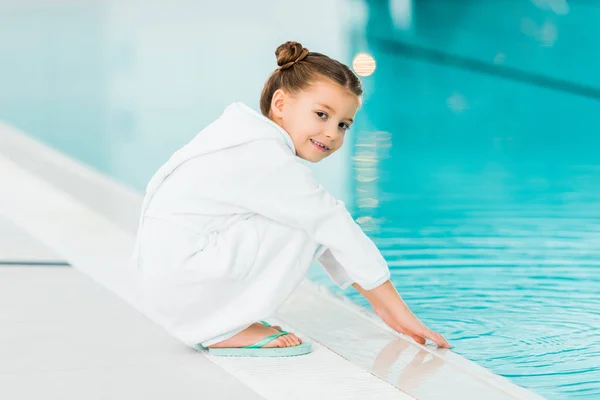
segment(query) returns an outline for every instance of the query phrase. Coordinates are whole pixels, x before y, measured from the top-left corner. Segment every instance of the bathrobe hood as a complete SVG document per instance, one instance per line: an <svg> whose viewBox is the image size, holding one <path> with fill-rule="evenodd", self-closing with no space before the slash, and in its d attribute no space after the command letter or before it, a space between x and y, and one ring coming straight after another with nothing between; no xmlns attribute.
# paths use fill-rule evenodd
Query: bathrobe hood
<svg viewBox="0 0 600 400"><path fill-rule="evenodd" d="M192 158L257 141L274 140L281 142L295 155L296 151L292 140L285 130L269 119L265 117L241 102L235 102L227 107L219 118L206 127L187 144L173 154L170 158L152 177L146 188L146 194L142 206L140 222L138 232L140 232L143 224L144 217L151 201L161 184L179 167ZM134 260L138 258L139 248L139 241L138 241L133 256Z"/></svg>
<svg viewBox="0 0 600 400"><path fill-rule="evenodd" d="M287 132L272 121L239 101L228 106L220 117L204 129L189 143L173 154L166 164L161 167L152 178L146 189L146 196L142 208L142 219L154 194L163 182L180 166L192 158L252 142L266 140L275 140L284 143L295 156L296 152L293 142Z"/></svg>

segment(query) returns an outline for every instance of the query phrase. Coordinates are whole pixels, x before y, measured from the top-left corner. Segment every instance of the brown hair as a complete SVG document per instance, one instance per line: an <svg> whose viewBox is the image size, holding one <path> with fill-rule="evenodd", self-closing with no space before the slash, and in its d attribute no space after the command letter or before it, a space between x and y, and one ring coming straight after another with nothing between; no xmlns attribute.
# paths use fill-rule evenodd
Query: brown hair
<svg viewBox="0 0 600 400"><path fill-rule="evenodd" d="M274 71L266 82L262 91L260 101L261 112L264 116L269 117L273 93L280 88L292 93L305 89L320 78L327 78L343 87L348 89L357 96L361 96L363 92L362 85L359 79L349 67L325 55L315 52L310 52L298 42L289 41L277 47L275 53L279 67Z"/></svg>

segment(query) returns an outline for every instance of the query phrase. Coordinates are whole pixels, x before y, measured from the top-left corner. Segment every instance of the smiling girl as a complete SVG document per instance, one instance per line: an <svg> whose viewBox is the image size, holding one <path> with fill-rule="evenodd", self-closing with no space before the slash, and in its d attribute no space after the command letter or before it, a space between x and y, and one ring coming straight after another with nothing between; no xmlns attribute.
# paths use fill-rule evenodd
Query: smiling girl
<svg viewBox="0 0 600 400"><path fill-rule="evenodd" d="M300 283L312 262L317 260L336 284L343 288L351 285L363 295L387 325L423 344L427 338L442 347L450 347L443 336L427 328L410 310L392 285L387 264L374 244L354 221L342 202L333 197L314 179L311 169L298 160L318 162L339 150L361 104L362 89L360 81L347 66L320 53L310 52L297 42L286 42L276 49L278 67L266 82L260 98L261 114L241 103L234 103L226 108L223 114L171 157L155 174L148 185L139 229L136 256L142 279L144 305L149 316L186 344L223 356L291 356L309 353L312 347L295 335L261 321L275 313Z"/></svg>

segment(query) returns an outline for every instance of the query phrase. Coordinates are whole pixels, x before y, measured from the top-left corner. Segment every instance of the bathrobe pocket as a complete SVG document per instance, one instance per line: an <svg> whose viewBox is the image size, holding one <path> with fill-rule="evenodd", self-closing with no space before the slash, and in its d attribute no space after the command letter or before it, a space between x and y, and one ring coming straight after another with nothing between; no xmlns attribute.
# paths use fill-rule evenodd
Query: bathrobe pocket
<svg viewBox="0 0 600 400"><path fill-rule="evenodd" d="M211 232L202 232L165 220L151 218L145 220L141 247L142 263L147 279L157 280L163 282L173 280L186 284L198 283L209 280L243 280L251 271L256 258L259 246L258 233L252 219L242 219L220 230Z"/></svg>
<svg viewBox="0 0 600 400"><path fill-rule="evenodd" d="M256 228L252 219L242 219L227 228L223 230L211 233L206 238L206 244L193 258L189 267L198 268L206 277L215 278L226 278L237 280L243 280L251 273L258 251L259 246L258 233Z"/></svg>

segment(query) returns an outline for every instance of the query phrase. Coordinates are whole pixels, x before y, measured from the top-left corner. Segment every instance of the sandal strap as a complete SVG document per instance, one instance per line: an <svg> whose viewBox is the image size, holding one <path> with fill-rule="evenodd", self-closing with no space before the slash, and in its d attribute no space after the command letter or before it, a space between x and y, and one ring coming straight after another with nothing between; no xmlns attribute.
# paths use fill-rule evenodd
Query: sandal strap
<svg viewBox="0 0 600 400"><path fill-rule="evenodd" d="M281 332L276 334L275 334L265 338L253 345L245 346L243 347L246 348L260 348L281 336L285 335L285 333Z"/></svg>
<svg viewBox="0 0 600 400"><path fill-rule="evenodd" d="M264 321L259 321L265 326L270 327L273 326L268 323L269 322ZM279 330L285 334L286 334L290 333L282 329Z"/></svg>

